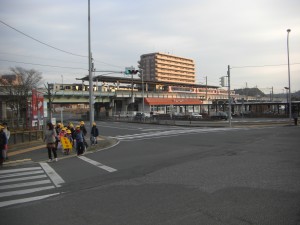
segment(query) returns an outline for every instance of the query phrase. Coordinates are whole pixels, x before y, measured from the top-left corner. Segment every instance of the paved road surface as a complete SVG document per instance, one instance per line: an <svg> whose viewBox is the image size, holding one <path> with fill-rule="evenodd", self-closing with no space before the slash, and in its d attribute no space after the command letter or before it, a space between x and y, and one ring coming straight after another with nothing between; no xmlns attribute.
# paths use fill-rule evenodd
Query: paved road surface
<svg viewBox="0 0 300 225"><path fill-rule="evenodd" d="M292 126L260 128L187 128L169 127L138 124L101 123L102 132L108 136L118 138L121 142L112 148L79 158L73 157L49 164L47 170L44 163L27 164L1 170L0 179L0 193L18 191L51 186L51 189L8 196L0 196L0 203L37 197L44 199L0 207L0 218L7 224L115 224L185 224L242 225L246 224L295 225L300 223L300 128ZM39 172L40 174L20 175L15 178L25 178L34 176L47 175L39 178L28 180L9 181L5 174L25 173L26 171ZM19 169L22 171L8 171L8 169ZM28 186L23 183L35 182ZM17 188L16 183L21 184Z"/></svg>

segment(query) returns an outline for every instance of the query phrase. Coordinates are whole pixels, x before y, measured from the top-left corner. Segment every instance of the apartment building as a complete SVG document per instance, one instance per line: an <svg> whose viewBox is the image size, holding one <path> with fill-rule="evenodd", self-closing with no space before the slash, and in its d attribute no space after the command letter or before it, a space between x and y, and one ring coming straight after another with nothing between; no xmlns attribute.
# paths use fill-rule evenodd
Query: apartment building
<svg viewBox="0 0 300 225"><path fill-rule="evenodd" d="M195 65L194 60L190 59L168 54L158 52L156 53L145 54L140 56L139 66L143 71L144 79L150 81L154 81L175 82L185 84L195 84Z"/></svg>

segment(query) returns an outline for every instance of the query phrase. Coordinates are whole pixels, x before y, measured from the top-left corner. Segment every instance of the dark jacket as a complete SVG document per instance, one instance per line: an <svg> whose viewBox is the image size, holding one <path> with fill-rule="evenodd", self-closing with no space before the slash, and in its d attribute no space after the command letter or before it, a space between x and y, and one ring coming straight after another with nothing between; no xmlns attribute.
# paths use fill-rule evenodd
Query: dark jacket
<svg viewBox="0 0 300 225"><path fill-rule="evenodd" d="M80 129L82 132L85 137L87 133L87 131L84 125L82 125L81 124Z"/></svg>
<svg viewBox="0 0 300 225"><path fill-rule="evenodd" d="M75 138L77 143L83 143L84 142L84 138L83 134L81 130L76 130L75 133Z"/></svg>
<svg viewBox="0 0 300 225"><path fill-rule="evenodd" d="M5 146L7 143L7 139L6 134L2 131L0 131L0 150L3 150ZM1 155L3 154L1 153L0 153Z"/></svg>
<svg viewBox="0 0 300 225"><path fill-rule="evenodd" d="M98 137L99 133L98 128L95 126L93 126L91 130L91 135L94 137Z"/></svg>

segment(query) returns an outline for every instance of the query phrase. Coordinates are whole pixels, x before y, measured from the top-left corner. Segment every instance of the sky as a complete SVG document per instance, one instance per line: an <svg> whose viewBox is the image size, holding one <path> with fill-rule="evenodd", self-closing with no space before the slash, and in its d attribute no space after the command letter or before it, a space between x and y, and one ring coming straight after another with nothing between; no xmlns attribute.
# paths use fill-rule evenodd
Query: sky
<svg viewBox="0 0 300 225"><path fill-rule="evenodd" d="M94 61L94 67L98 71L124 71L124 67L137 66L141 55L156 52L168 53L182 57L194 59L196 67L196 84L205 84L206 76L208 85L220 85L220 77L227 75L227 68L230 64L231 84L232 89L257 87L266 93L270 93L272 88L275 94L284 92L284 87L288 87L288 62L287 39L289 43L291 92L300 90L300 0L162 0L90 0L91 36L91 50ZM0 74L8 74L11 67L19 66L28 69L34 69L42 73L44 82L67 83L78 83L77 78L81 78L88 74L88 0L0 0ZM288 37L287 29L292 29ZM120 73L114 76L125 76ZM95 75L101 75L97 71Z"/></svg>

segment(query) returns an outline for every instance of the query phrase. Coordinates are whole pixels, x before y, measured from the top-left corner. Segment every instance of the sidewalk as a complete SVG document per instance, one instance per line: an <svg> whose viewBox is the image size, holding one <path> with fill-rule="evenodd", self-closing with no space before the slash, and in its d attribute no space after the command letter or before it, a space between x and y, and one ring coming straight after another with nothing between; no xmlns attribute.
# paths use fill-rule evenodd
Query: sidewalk
<svg viewBox="0 0 300 225"><path fill-rule="evenodd" d="M46 144L41 140L37 140L39 141L35 141L24 143L9 146L8 152L8 156L9 160L5 161L2 166L8 166L17 164L21 163L32 162L37 162L44 161L48 160L48 152L46 146ZM117 143L117 140L111 138L103 137L105 136L101 136L97 139L99 144L92 146L91 147L89 142L88 141L89 148L88 146L87 152L98 151L109 147L112 146ZM76 152L74 148L69 155L65 155L59 150L57 151L58 159L66 158L76 156Z"/></svg>

